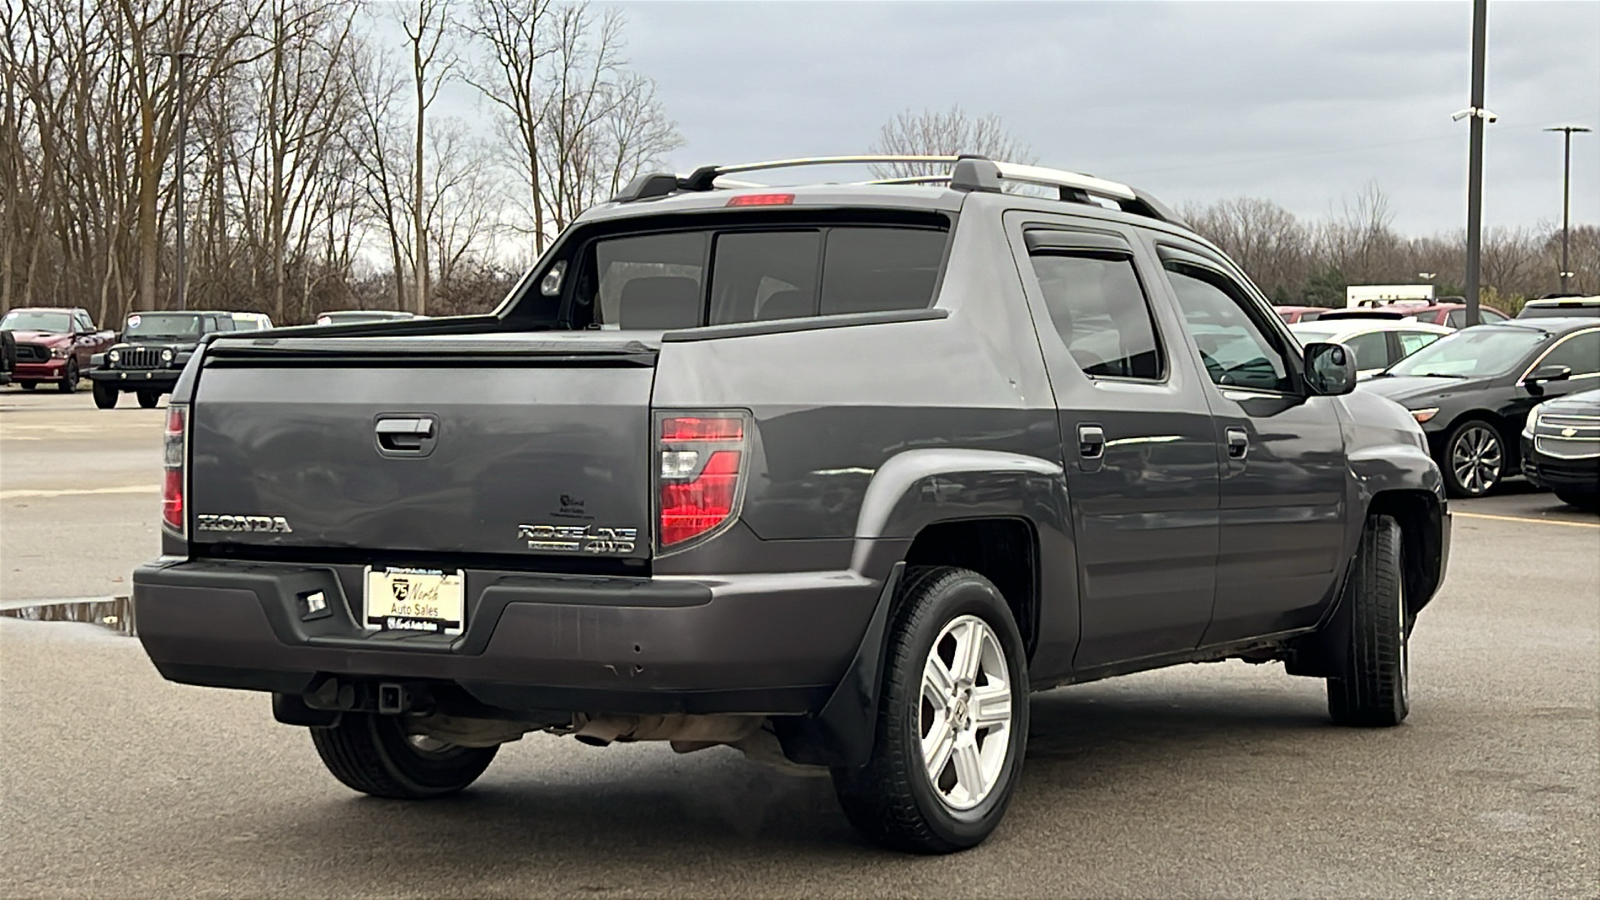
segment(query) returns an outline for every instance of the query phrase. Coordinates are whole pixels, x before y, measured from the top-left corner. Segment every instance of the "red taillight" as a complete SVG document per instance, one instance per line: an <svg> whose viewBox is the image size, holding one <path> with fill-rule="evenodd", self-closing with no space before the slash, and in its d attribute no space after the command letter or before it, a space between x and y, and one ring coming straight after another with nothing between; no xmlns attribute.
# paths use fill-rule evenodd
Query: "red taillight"
<svg viewBox="0 0 1600 900"><path fill-rule="evenodd" d="M181 534L185 532L186 521L184 496L185 492L186 423L187 408L169 406L164 436L163 523Z"/></svg>
<svg viewBox="0 0 1600 900"><path fill-rule="evenodd" d="M659 495L658 546L665 549L711 534L734 519L740 499L741 480L746 452L746 430L744 417L735 415L666 416L660 420L659 436Z"/></svg>
<svg viewBox="0 0 1600 900"><path fill-rule="evenodd" d="M730 207L764 206L781 205L792 205L795 199L795 195L791 193L773 193L771 194L744 194L733 196L726 205Z"/></svg>

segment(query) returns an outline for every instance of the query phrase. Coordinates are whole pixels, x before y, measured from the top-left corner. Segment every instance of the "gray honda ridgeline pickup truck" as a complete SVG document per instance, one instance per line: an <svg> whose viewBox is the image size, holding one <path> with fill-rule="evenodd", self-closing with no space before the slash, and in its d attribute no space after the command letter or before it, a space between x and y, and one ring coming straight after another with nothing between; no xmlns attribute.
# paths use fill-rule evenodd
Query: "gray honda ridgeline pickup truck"
<svg viewBox="0 0 1600 900"><path fill-rule="evenodd" d="M773 765L829 772L846 816L872 842L932 854L975 846L995 828L1021 775L1032 691L1178 664L1238 658L1325 680L1331 719L1352 726L1394 726L1408 715L1408 634L1445 575L1450 523L1441 476L1416 421L1392 401L1358 391L1352 354L1340 344L1299 345L1239 268L1144 192L1089 176L962 156L928 179L772 188L718 178L812 159L642 177L568 227L496 313L481 316L276 331L208 340L183 371L167 418L162 556L134 573L139 638L160 673L175 682L269 692L278 721L306 728L328 771L353 790L386 798L438 798L469 786L505 743L533 730L571 735L590 745L657 739L683 753L726 744Z"/></svg>

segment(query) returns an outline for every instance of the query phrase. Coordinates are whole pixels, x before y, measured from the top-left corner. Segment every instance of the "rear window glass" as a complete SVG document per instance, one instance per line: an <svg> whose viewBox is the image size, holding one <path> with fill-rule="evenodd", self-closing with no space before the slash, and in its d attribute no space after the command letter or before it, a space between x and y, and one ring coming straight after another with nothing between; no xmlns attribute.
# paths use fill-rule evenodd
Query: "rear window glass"
<svg viewBox="0 0 1600 900"><path fill-rule="evenodd" d="M946 232L935 229L863 226L752 230L700 231L606 239L595 244L592 323L580 313L573 316L574 326L631 329L668 329L845 314L922 309L931 304L944 252ZM578 306L586 307L585 288L579 288ZM709 258L709 286L705 268Z"/></svg>

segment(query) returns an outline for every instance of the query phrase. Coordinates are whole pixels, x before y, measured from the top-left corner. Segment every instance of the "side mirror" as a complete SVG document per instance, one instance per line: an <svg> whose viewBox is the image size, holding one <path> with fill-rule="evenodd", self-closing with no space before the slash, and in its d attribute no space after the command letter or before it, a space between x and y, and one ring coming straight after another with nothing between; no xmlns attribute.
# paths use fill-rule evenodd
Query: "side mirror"
<svg viewBox="0 0 1600 900"><path fill-rule="evenodd" d="M1354 390L1358 377L1354 353L1340 343L1313 342L1304 346L1304 368L1307 384L1313 394L1329 396L1348 394Z"/></svg>
<svg viewBox="0 0 1600 900"><path fill-rule="evenodd" d="M1558 365L1543 365L1531 373L1524 379L1524 383L1531 393L1537 395L1543 393L1542 385L1547 382L1565 381L1571 377L1570 367Z"/></svg>

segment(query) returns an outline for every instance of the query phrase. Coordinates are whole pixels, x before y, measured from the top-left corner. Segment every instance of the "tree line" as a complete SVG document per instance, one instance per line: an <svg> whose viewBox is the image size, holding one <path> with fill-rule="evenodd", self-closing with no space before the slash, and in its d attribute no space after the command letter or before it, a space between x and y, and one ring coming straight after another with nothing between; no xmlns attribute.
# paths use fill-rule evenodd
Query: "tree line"
<svg viewBox="0 0 1600 900"><path fill-rule="evenodd" d="M180 169L183 174L188 307L265 311L278 323L305 322L327 308L389 308L434 314L481 310L496 302L527 260L576 215L682 144L649 79L627 65L621 14L554 0L430 0L372 6L355 0L32 0L0 7L0 306L85 306L103 323L118 323L129 311L175 308ZM439 98L475 90L490 102L492 133L474 127Z"/></svg>

